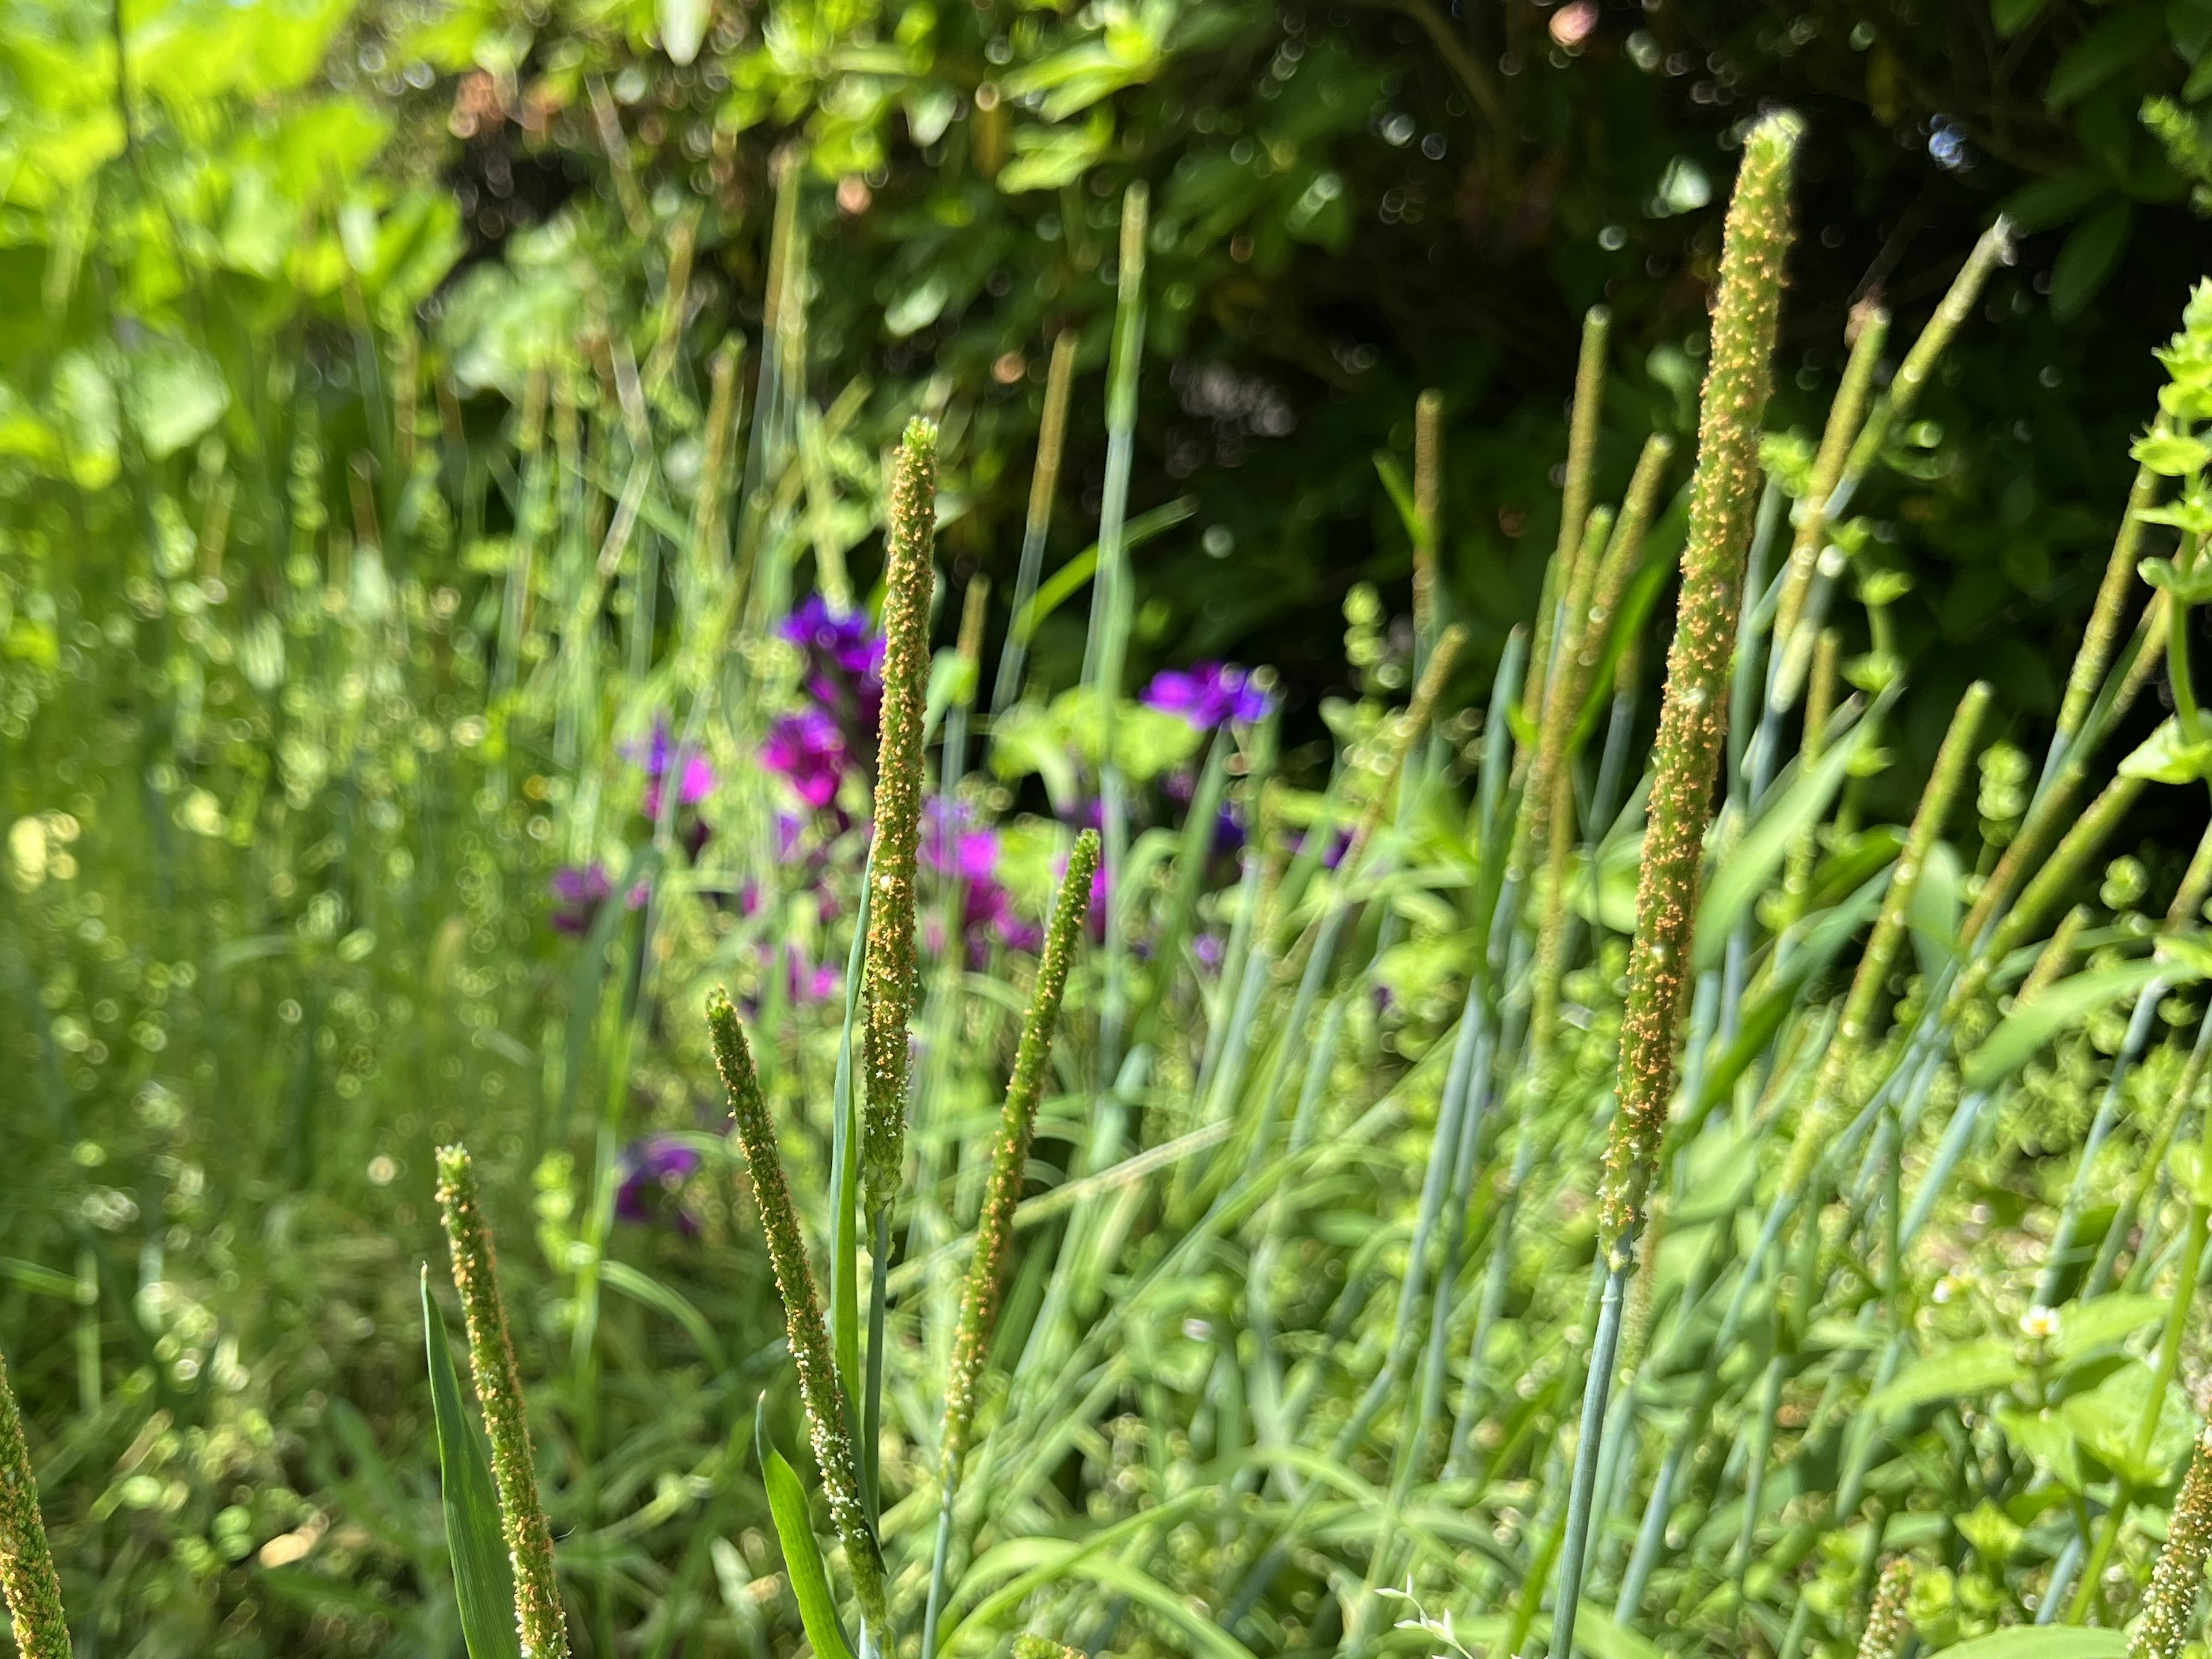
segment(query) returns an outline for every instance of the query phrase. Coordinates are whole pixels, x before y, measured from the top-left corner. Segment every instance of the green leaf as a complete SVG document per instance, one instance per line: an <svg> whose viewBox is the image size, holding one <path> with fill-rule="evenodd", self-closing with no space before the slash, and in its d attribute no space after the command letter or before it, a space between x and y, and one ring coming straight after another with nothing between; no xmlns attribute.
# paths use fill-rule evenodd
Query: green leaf
<svg viewBox="0 0 2212 1659"><path fill-rule="evenodd" d="M2212 458L2212 448L2198 439L2169 432L2154 432L2137 441L2131 447L2131 456L2155 473L2164 477L2182 477L2203 467Z"/></svg>
<svg viewBox="0 0 2212 1659"><path fill-rule="evenodd" d="M2136 1362L2120 1367L2088 1392L2071 1396L2058 1410L2085 1448L2110 1469L2140 1486L2162 1486L2172 1476L2175 1467L2188 1451L2197 1425L2185 1395L2177 1383L2166 1383L2157 1425L2146 1455L2138 1458L2135 1446L2148 1413L2156 1377L2149 1364Z"/></svg>
<svg viewBox="0 0 2212 1659"><path fill-rule="evenodd" d="M2050 293L2052 317L2066 322L2081 314L2117 269L2131 233L2133 211L2130 203L2120 201L2112 203L2084 221L2071 232L2053 264Z"/></svg>
<svg viewBox="0 0 2212 1659"><path fill-rule="evenodd" d="M427 1356L439 1450L443 1511L468 1659L520 1659L520 1647L510 1559L502 1534L487 1450L482 1435L463 1403L443 1316L431 1298L427 1265L420 1282Z"/></svg>
<svg viewBox="0 0 2212 1659"><path fill-rule="evenodd" d="M2123 775L2173 784L2187 783L2212 775L2212 739L2188 744L2182 740L2177 719L2169 717L2133 752L2123 760L2118 769Z"/></svg>
<svg viewBox="0 0 2212 1659"><path fill-rule="evenodd" d="M2171 984L2203 977L2196 968L2179 963L2143 961L2074 976L2015 1008L1962 1066L1963 1080L1970 1089L1988 1090L2022 1066L2063 1030L2119 998L2140 990L2154 979L2164 978Z"/></svg>
<svg viewBox="0 0 2212 1659"><path fill-rule="evenodd" d="M2029 1373L2011 1341L1998 1338L1984 1338L1924 1357L1905 1366L1896 1378L1868 1398L1865 1409L1875 1414L1894 1413L1941 1400L1986 1394L2027 1377Z"/></svg>
<svg viewBox="0 0 2212 1659"><path fill-rule="evenodd" d="M2129 1650L2127 1638L2122 1631L2051 1626L2020 1626L2000 1630L1942 1650L1940 1659L2124 1659Z"/></svg>
<svg viewBox="0 0 2212 1659"><path fill-rule="evenodd" d="M2088 30L2056 65L2045 91L2046 105L2055 112L2076 102L2147 54L2165 47L2165 6L2145 0L2136 4L2123 8Z"/></svg>
<svg viewBox="0 0 2212 1659"><path fill-rule="evenodd" d="M2016 34L2042 14L2050 0L1992 0L1991 11L1992 22L2001 37L2009 38Z"/></svg>
<svg viewBox="0 0 2212 1659"><path fill-rule="evenodd" d="M2002 1407L1994 1413L1998 1424L2016 1449L2048 1470L2069 1490L2079 1492L2083 1485L2078 1442L2072 1430L2055 1409L2032 1410L2017 1407Z"/></svg>
<svg viewBox="0 0 2212 1659"><path fill-rule="evenodd" d="M2191 605L2202 604L2212 599L2212 562L2200 561L2185 569L2176 567L2171 560L2153 557L2139 561L2138 572L2148 586L2167 592L2176 602Z"/></svg>
<svg viewBox="0 0 2212 1659"><path fill-rule="evenodd" d="M796 1473L775 1444L765 1425L763 1395L757 1403L755 1436L770 1508L805 1632L818 1659L854 1659L837 1614L823 1557L813 1533L806 1495Z"/></svg>
<svg viewBox="0 0 2212 1659"><path fill-rule="evenodd" d="M2112 192L2112 182L2105 174L2093 168L2081 167L2026 185L2006 198L1999 211L2021 234L2034 234L2071 221Z"/></svg>

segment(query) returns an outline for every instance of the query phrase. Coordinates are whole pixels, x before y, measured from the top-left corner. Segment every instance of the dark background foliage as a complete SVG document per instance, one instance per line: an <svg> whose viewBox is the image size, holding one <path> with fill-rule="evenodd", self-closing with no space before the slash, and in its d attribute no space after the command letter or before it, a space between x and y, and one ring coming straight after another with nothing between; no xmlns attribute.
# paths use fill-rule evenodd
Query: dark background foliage
<svg viewBox="0 0 2212 1659"><path fill-rule="evenodd" d="M1154 188L1151 368L1143 384L1135 508L1189 495L1196 515L1144 552L1143 648L1161 659L1218 654L1273 663L1309 693L1339 672L1338 605L1354 581L1376 581L1402 611L1410 553L1370 455L1409 450L1413 396L1433 385L1446 397L1449 580L1485 658L1530 613L1556 529L1552 485L1581 313L1602 302L1615 314L1603 482L1618 489L1645 431L1692 419L1699 334L1735 133L1755 109L1788 102L1810 119L1774 424L1808 422L1839 371L1849 306L1875 295L1894 309L1893 358L1924 320L1975 238L2002 207L2021 226L2017 263L1994 282L1892 471L1860 499L1875 529L1871 559L1913 578L1897 617L1919 680L1994 677L2017 720L2048 718L2130 477L2125 441L2149 410L2158 343L2211 248L2182 174L2140 117L2145 96L2185 87L2212 7L2003 3L1429 5L1210 5L1175 15L1145 73L1080 117L1110 130L1087 173L1060 187L1006 193L1008 85L1077 48L1083 21L957 6L933 21L927 75L955 100L943 134L917 146L910 117L887 113L842 173L815 105L793 100L702 159L685 125L756 79L763 16L727 13L694 66L678 70L632 33L577 18L540 37L541 80L519 79L523 111L566 106L548 119L498 124L454 155L465 204L495 165L611 198L603 126L578 87L606 76L646 200L701 199L704 257L739 319L757 313L772 153L791 136L817 140L805 209L817 231L815 362L825 385L868 373L887 416L932 373L983 391L968 447L978 507L951 538L958 563L1010 579L1048 333L1074 325L1085 340L1069 475L1051 563L1087 540L1103 465L1102 366L1121 188L1139 178ZM1045 670L1064 667L1073 625L1042 642ZM2177 106L2173 146L2186 160L2188 113Z"/></svg>

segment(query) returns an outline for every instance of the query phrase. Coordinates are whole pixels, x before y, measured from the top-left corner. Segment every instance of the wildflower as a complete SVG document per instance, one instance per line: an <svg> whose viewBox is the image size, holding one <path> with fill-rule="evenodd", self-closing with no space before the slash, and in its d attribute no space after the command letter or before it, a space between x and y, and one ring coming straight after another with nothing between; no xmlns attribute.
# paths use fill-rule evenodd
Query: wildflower
<svg viewBox="0 0 2212 1659"><path fill-rule="evenodd" d="M556 931L577 936L589 933L602 903L612 894L612 882L603 862L595 861L587 865L568 865L557 869L548 884L555 904L550 921ZM647 883L641 882L634 884L624 896L625 908L635 910L642 907L650 893Z"/></svg>
<svg viewBox="0 0 2212 1659"><path fill-rule="evenodd" d="M885 635L872 629L863 612L839 613L819 594L811 596L787 617L779 629L784 638L800 647L806 658L803 687L812 706L836 723L852 752L866 753L880 720L883 666L886 650Z"/></svg>
<svg viewBox="0 0 2212 1659"><path fill-rule="evenodd" d="M773 721L761 750L762 762L770 769L785 776L802 801L817 810L833 803L845 769L848 754L845 738L836 722L820 708L810 707Z"/></svg>
<svg viewBox="0 0 2212 1659"><path fill-rule="evenodd" d="M2031 1341L2044 1342L2055 1339L2060 1330L2060 1315L2055 1308L2038 1304L2028 1308L2019 1321L2021 1334Z"/></svg>
<svg viewBox="0 0 2212 1659"><path fill-rule="evenodd" d="M672 775L678 779L678 806L694 807L711 795L718 780L710 762L693 745L676 744L665 720L657 719L649 738L625 744L622 750L624 757L644 769L647 781L641 807L647 817L658 820L662 814L664 785Z"/></svg>
<svg viewBox="0 0 2212 1659"><path fill-rule="evenodd" d="M1166 670L1157 674L1143 695L1142 702L1150 708L1179 715L1200 731L1209 731L1227 720L1248 724L1261 720L1269 710L1270 699L1247 671L1234 665L1205 660L1185 671Z"/></svg>
<svg viewBox="0 0 2212 1659"><path fill-rule="evenodd" d="M670 1136L655 1134L635 1141L623 1150L620 1163L621 1177L616 1193L616 1214L620 1219L641 1224L656 1219L656 1193L665 1206L659 1213L685 1235L697 1232L697 1220L677 1201L686 1180L698 1170L702 1161L699 1152Z"/></svg>

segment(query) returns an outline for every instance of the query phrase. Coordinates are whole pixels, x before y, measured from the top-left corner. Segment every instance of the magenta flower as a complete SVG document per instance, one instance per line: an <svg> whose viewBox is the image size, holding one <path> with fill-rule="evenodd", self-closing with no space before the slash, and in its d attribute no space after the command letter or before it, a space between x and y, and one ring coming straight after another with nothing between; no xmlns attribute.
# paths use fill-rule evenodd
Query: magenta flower
<svg viewBox="0 0 2212 1659"><path fill-rule="evenodd" d="M676 744L665 720L657 719L650 738L623 744L622 751L625 757L643 768L647 776L642 809L647 816L657 820L662 812L664 781L672 775L678 778L678 805L684 807L696 806L714 792L717 779L711 763L695 746Z"/></svg>
<svg viewBox="0 0 2212 1659"><path fill-rule="evenodd" d="M810 707L773 721L760 751L766 767L785 776L803 802L817 810L830 805L835 799L845 768L848 752L845 737L836 720L820 708Z"/></svg>
<svg viewBox="0 0 2212 1659"><path fill-rule="evenodd" d="M1195 664L1188 671L1166 670L1156 675L1141 698L1147 707L1179 715L1200 731L1208 731L1229 720L1249 724L1265 716L1271 705L1269 696L1254 684L1251 674L1237 665L1210 661Z"/></svg>
<svg viewBox="0 0 2212 1659"><path fill-rule="evenodd" d="M686 1235L698 1231L697 1221L680 1204L680 1194L686 1180L698 1170L702 1161L697 1151L670 1136L655 1133L631 1143L623 1152L619 1166L621 1177L616 1196L616 1213L622 1220L642 1224L665 1218Z"/></svg>

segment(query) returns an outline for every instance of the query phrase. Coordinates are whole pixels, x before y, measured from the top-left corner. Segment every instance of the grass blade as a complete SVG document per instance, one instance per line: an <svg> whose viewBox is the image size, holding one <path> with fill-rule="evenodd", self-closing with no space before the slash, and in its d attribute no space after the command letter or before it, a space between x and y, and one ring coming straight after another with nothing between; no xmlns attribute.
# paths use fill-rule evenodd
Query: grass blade
<svg viewBox="0 0 2212 1659"><path fill-rule="evenodd" d="M487 1449L463 1402L443 1317L430 1295L427 1266L423 1267L421 1290L427 1358L437 1437L443 1512L463 1633L470 1659L519 1659L521 1647L515 1621L513 1577L501 1528Z"/></svg>

